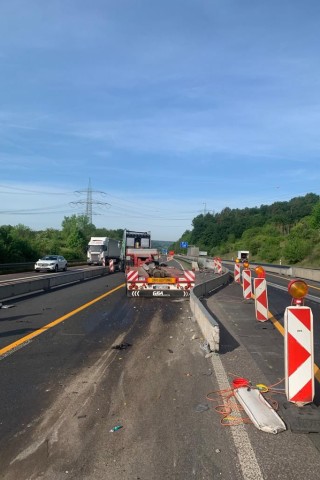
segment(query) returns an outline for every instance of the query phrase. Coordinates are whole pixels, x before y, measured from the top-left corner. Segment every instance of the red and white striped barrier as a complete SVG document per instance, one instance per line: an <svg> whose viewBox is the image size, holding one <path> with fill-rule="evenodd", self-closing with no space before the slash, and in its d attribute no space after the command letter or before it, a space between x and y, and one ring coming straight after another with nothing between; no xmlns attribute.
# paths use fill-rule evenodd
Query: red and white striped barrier
<svg viewBox="0 0 320 480"><path fill-rule="evenodd" d="M109 261L109 272L112 273L114 272L114 262L111 258Z"/></svg>
<svg viewBox="0 0 320 480"><path fill-rule="evenodd" d="M218 271L218 262L217 257L215 257L213 258L214 266L214 272L217 273Z"/></svg>
<svg viewBox="0 0 320 480"><path fill-rule="evenodd" d="M217 261L217 272L218 274L222 274L222 262L220 258L218 258Z"/></svg>
<svg viewBox="0 0 320 480"><path fill-rule="evenodd" d="M253 282L254 282L255 305L256 320L263 322L268 320L268 305L267 286L265 278L254 278Z"/></svg>
<svg viewBox="0 0 320 480"><path fill-rule="evenodd" d="M244 299L251 299L252 297L251 275L251 270L249 269L244 269L242 273L242 277L243 295Z"/></svg>
<svg viewBox="0 0 320 480"><path fill-rule="evenodd" d="M139 274L138 276L138 271L128 271L127 276L127 282L135 282L138 280Z"/></svg>
<svg viewBox="0 0 320 480"><path fill-rule="evenodd" d="M184 277L187 281L191 282L195 282L195 272L191 270L185 270L184 273Z"/></svg>
<svg viewBox="0 0 320 480"><path fill-rule="evenodd" d="M241 271L240 264L236 263L234 267L234 280L236 283L240 283L241 282L241 278L239 277L241 277L240 273Z"/></svg>
<svg viewBox="0 0 320 480"><path fill-rule="evenodd" d="M313 402L314 395L314 373L313 369L314 361L313 332L313 315L311 309L305 306L291 306L286 309L284 318L285 334L285 385L287 400L300 406Z"/></svg>

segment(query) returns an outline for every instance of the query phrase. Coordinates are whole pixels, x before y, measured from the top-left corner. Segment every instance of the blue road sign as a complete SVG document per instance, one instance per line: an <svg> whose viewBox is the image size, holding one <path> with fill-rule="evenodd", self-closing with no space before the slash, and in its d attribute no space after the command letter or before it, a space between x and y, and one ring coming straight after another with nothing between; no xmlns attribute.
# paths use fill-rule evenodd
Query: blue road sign
<svg viewBox="0 0 320 480"><path fill-rule="evenodd" d="M183 241L181 242L180 243L180 247L183 248L188 248L188 243L189 242Z"/></svg>

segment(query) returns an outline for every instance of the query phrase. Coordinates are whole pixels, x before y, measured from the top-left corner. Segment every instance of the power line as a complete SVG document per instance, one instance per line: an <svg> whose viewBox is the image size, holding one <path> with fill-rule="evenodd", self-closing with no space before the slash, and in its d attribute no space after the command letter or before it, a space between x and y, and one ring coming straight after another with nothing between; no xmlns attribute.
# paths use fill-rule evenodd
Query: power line
<svg viewBox="0 0 320 480"><path fill-rule="evenodd" d="M87 218L90 224L92 224L92 220L93 214L97 216L97 214L93 212L93 205L106 207L110 207L112 205L107 202L97 201L99 200L94 199L92 195L93 193L98 194L105 196L107 195L106 193L102 191L92 190L91 184L91 180L89 177L89 182L87 190L79 190L74 193L84 194L85 192L86 196L86 200L79 200L75 202L70 202L70 205L84 205L85 207L85 212L84 214Z"/></svg>

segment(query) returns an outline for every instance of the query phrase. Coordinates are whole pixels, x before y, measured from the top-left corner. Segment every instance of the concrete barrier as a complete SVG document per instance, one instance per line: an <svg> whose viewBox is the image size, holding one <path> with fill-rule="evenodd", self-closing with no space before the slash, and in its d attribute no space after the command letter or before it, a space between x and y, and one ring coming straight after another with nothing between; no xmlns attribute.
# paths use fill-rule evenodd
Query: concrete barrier
<svg viewBox="0 0 320 480"><path fill-rule="evenodd" d="M228 284L232 277L230 271L224 268L223 269L223 274L196 285L192 290L190 296L190 307L194 317L199 326L203 336L209 344L211 350L215 352L219 352L220 342L220 328L218 323L201 302L201 298L210 295L214 294L214 292L223 286ZM190 264L196 260L201 267L212 269L214 265L211 259L198 257L189 257L182 255L175 255L175 259L183 261Z"/></svg>
<svg viewBox="0 0 320 480"><path fill-rule="evenodd" d="M69 284L84 281L96 277L105 275L108 273L108 269L101 267L96 267L98 268L85 269L81 271L73 272L69 272L62 275L54 274L53 276L33 279L23 280L18 283L14 283L8 280L8 283L0 285L0 301L8 300L14 297L18 297L42 291L47 291L53 288Z"/></svg>
<svg viewBox="0 0 320 480"><path fill-rule="evenodd" d="M205 296L214 294L214 291L229 283L231 277L229 271L224 271L222 275L199 284L194 287L190 295L190 304L191 310L197 322L204 337L208 343L212 351L217 352L219 351L220 339L220 328L218 323L206 308L205 308L200 299Z"/></svg>

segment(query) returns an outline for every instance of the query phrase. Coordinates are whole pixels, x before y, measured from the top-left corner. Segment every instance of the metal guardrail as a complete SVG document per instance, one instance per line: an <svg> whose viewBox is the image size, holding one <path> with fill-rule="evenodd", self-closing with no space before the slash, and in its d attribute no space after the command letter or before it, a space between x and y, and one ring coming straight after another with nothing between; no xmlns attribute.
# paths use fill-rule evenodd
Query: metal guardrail
<svg viewBox="0 0 320 480"><path fill-rule="evenodd" d="M33 271L34 269L35 262L19 262L15 263L4 263L0 264L0 275L2 274L19 272L28 271ZM86 265L87 263L86 262L76 261L68 261L68 266Z"/></svg>
<svg viewBox="0 0 320 480"><path fill-rule="evenodd" d="M8 272L12 273L16 272L29 271L33 270L35 262L21 262L19 263L8 263L0 264L0 274L3 274Z"/></svg>
<svg viewBox="0 0 320 480"><path fill-rule="evenodd" d="M250 267L252 267L260 265L264 268L266 272L275 273L281 275L288 276L294 278L299 278L307 280L312 280L320 283L320 269L314 269L303 267L288 266L269 264L254 263L250 262ZM223 263L229 265L234 265L235 262L226 260L222 260Z"/></svg>
<svg viewBox="0 0 320 480"><path fill-rule="evenodd" d="M72 283L81 282L95 277L107 275L108 269L104 267L95 267L97 268L85 269L80 271L64 273L63 275L52 274L54 275L41 278L23 280L17 283L9 280L7 282L0 285L0 301L2 301L42 291L48 291L54 288Z"/></svg>
<svg viewBox="0 0 320 480"><path fill-rule="evenodd" d="M307 280L312 280L320 283L320 269L315 269L307 267L300 267L284 265L269 264L261 263L249 262L251 267L258 266L262 266L268 272L291 277L294 278L301 278ZM186 261L189 260L191 264L192 260L200 262L207 260L212 260L212 257L194 257L188 256L178 255L178 257L182 258ZM226 260L222 259L222 263L228 265L234 266L235 262L230 260Z"/></svg>

